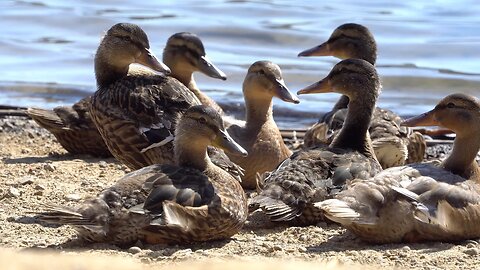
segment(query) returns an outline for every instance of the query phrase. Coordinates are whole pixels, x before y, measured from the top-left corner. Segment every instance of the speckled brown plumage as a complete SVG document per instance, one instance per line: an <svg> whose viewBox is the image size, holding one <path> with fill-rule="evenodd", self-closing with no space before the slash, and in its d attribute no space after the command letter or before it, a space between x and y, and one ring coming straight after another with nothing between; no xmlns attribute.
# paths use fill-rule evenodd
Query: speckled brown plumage
<svg viewBox="0 0 480 270"><path fill-rule="evenodd" d="M112 84L108 87L97 90L92 99L92 116L109 149L116 158L130 168L137 169L154 164L173 163L173 136L178 118L191 106L200 104L197 98L181 83L173 78L159 74L160 75L127 76ZM163 145L148 149L148 147L164 140L169 140Z"/></svg>
<svg viewBox="0 0 480 270"><path fill-rule="evenodd" d="M279 163L290 156L291 152L285 144L273 117L272 101L273 97L277 97L286 102L297 103L299 102L298 98L288 90L283 81L281 71L277 64L267 61L257 61L251 65L248 71L243 84L243 91L245 100L246 114L246 123L243 125L232 125L227 129L233 138L250 153L247 157L234 156L230 155L230 159L245 169L245 174L242 178L242 187L249 189L253 189L257 187L257 175L275 169Z"/></svg>
<svg viewBox="0 0 480 270"><path fill-rule="evenodd" d="M207 143L245 154L246 152L233 142L226 132L220 115L214 109L203 106L194 106L187 111L179 124L175 139L175 147L176 165L152 165L130 173L120 179L111 187L105 190L96 198L85 201L82 205L74 209L59 207L53 207L38 215L38 219L50 223L74 226L81 238L91 242L108 242L120 245L130 245L139 240L154 244L185 243L229 238L238 231L246 220L248 212L245 193L237 180L228 173L212 163L206 154Z"/></svg>
<svg viewBox="0 0 480 270"><path fill-rule="evenodd" d="M53 134L61 145L71 154L88 154L97 157L109 157L111 154L104 142L101 136L93 122L90 116L90 97L85 97L72 106L65 106L57 107L52 110L48 110L36 108L29 108L26 113L41 126Z"/></svg>
<svg viewBox="0 0 480 270"><path fill-rule="evenodd" d="M369 130L375 152L379 161L383 168L403 165L407 162L420 162L424 159L426 144L424 139L420 133L411 131L409 128L400 126L401 118L396 114L388 109L376 108L372 118ZM344 59L347 58L356 58L365 60L374 65L377 57L377 48L375 40L369 29L361 25L351 23L347 23L340 26L333 32L328 41L316 47L301 52L298 56L325 56L330 55ZM345 118L347 108L349 101L348 97L343 95L338 101L330 112L326 113L315 125L306 132L305 137L305 147L311 147L323 143L331 141L331 138L325 137L323 131L326 124L330 129L326 135L335 134L335 130L339 130Z"/></svg>
<svg viewBox="0 0 480 270"><path fill-rule="evenodd" d="M381 168L373 153L367 131L370 120L380 88L377 74L374 67L366 61L357 59L348 59L337 64L326 78L298 92L299 94L328 92L337 91L352 97L346 122L340 133L328 147L318 147L298 151L279 165L277 169L265 178L262 184L263 190L249 202L253 206L258 205L272 221L287 221L291 223L302 225L314 224L324 219L322 213L313 209L313 203L330 198L345 186L349 180L357 178L367 179L379 172ZM360 88L361 94L353 94Z"/></svg>
<svg viewBox="0 0 480 270"><path fill-rule="evenodd" d="M173 164L173 136L177 121L182 114L191 106L201 104L193 92L175 78L161 74L155 74L142 69L129 70L129 63L116 59L116 55L128 54L138 49L137 43L142 43L148 47L148 40L137 41L130 44L132 40L146 38L145 34L136 26L119 24L112 27L104 38L98 49L95 60L96 73L98 88L92 99L92 117L112 154L120 161L132 169L137 169L154 164ZM241 172L240 168L228 160L225 154L212 152L217 150L211 149L212 158L221 167L230 170L233 175L240 176ZM127 42L121 46L117 47L119 42ZM133 35L141 31L143 35ZM172 70L178 72L176 65ZM129 39L125 39L124 35L129 35ZM187 72L190 77L192 73ZM112 53L117 50L117 54Z"/></svg>
<svg viewBox="0 0 480 270"><path fill-rule="evenodd" d="M338 194L336 198L316 204L320 211L325 211L327 217L339 223L366 241L377 243L414 242L427 240L442 241L457 241L480 237L480 176L480 167L474 159L480 148L479 130L480 104L479 100L465 94L453 94L443 99L433 110L418 117L406 120L407 125L433 125L449 128L457 134L452 152L441 164L421 163L387 169L370 179L352 181L348 188Z"/></svg>

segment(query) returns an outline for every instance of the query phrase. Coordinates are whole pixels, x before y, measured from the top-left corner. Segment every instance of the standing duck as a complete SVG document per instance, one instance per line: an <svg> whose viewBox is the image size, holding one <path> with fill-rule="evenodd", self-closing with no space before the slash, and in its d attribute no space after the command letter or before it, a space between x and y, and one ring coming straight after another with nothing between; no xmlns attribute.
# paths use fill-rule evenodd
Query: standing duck
<svg viewBox="0 0 480 270"><path fill-rule="evenodd" d="M71 106L60 106L50 110L35 108L28 108L27 113L32 119L42 127L46 129L54 135L59 143L71 154L88 154L97 157L110 157L111 154L91 118L90 114L91 98L87 96Z"/></svg>
<svg viewBox="0 0 480 270"><path fill-rule="evenodd" d="M359 59L348 59L342 61L335 66L326 78L299 91L298 94L337 92L348 96L350 100L347 118L340 132L327 148L319 147L298 151L279 165L277 169L264 179L262 184L263 189L250 203L252 207L260 206L266 215L273 221L286 221L302 225L315 224L323 219L323 214L314 207L314 203L330 198L350 180L356 178L367 179L379 172L381 168L375 157L370 141L368 130L370 121L380 89L380 84L376 70L369 62Z"/></svg>
<svg viewBox="0 0 480 270"><path fill-rule="evenodd" d="M480 169L475 157L480 148L480 101L476 98L463 94L452 94L442 99L433 110L405 121L404 125L415 126L439 126L447 128L455 132L456 136L451 154L438 166L431 163L421 163L387 169L368 180L355 180L333 199L316 204L328 218L340 224L364 240L375 243L416 242L425 240L442 241L456 241L480 238Z"/></svg>
<svg viewBox="0 0 480 270"><path fill-rule="evenodd" d="M98 197L86 201L75 209L54 207L38 215L39 220L49 223L74 226L81 238L90 242L106 242L122 245L132 245L138 240L153 244L179 244L228 238L238 232L246 220L248 213L246 197L240 183L229 174L212 163L207 154L207 145L213 145L226 151L246 155L246 151L231 138L226 130L221 116L211 107L200 105L189 108L178 123L175 136L175 155L176 165L152 165L125 175L112 186L101 192Z"/></svg>
<svg viewBox="0 0 480 270"><path fill-rule="evenodd" d="M277 97L286 102L299 103L298 98L288 90L284 83L279 66L269 61L257 61L251 65L245 78L243 85L243 92L245 100L246 114L246 120L245 125L231 125L228 129L229 132L236 141L249 152L248 156L244 157L229 155L231 160L242 167L245 171L242 181L242 187L249 189L254 189L257 185L257 174L262 174L267 171L272 171L282 161L289 157L292 153L284 143L282 137L273 117L272 98Z"/></svg>
<svg viewBox="0 0 480 270"><path fill-rule="evenodd" d="M420 162L424 159L426 144L424 138L420 133L414 132L408 128L400 126L402 119L392 111L380 108L376 108L374 112L369 130L376 156L383 168L404 165L405 163ZM349 58L356 58L365 60L374 65L377 57L377 46L374 38L369 29L361 25L352 23L348 23L340 26L335 30L327 41L320 45L304 51L299 54L299 56L334 56L342 59ZM330 112L324 115L305 135L305 145L309 147L322 142L330 142L331 138L326 137L324 125L327 125L330 130L339 130L347 114L346 109L349 103L348 97L343 95L338 101Z"/></svg>

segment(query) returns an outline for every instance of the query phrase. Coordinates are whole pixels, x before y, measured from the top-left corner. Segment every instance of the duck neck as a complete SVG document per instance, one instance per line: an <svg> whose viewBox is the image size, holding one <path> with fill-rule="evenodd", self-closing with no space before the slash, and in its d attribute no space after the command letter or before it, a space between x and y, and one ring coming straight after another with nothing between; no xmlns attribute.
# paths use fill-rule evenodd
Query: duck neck
<svg viewBox="0 0 480 270"><path fill-rule="evenodd" d="M337 111L348 107L349 101L349 100L348 96L344 95L342 95L332 109L332 112L335 113Z"/></svg>
<svg viewBox="0 0 480 270"><path fill-rule="evenodd" d="M207 150L208 142L200 140L195 140L189 136L178 134L177 133L174 144L175 150L175 160L177 165L183 167L191 167L199 170L204 171L208 168L211 161L207 154Z"/></svg>
<svg viewBox="0 0 480 270"><path fill-rule="evenodd" d="M468 134L457 134L456 138L454 142L453 149L450 155L442 162L442 167L451 172L459 175L467 179L475 180L480 182L480 169L478 164L475 160L476 155L480 149L480 136L477 135L480 134L480 127L479 130L473 131Z"/></svg>
<svg viewBox="0 0 480 270"><path fill-rule="evenodd" d="M372 94L358 94L354 99L350 98L350 102L348 106L348 110L345 122L339 133L332 142L330 146L333 147L346 148L358 151L368 157L375 158L374 152L370 140L368 133L368 130L375 105L376 97Z"/></svg>
<svg viewBox="0 0 480 270"><path fill-rule="evenodd" d="M104 88L118 80L128 75L129 63L125 62L126 63L114 65L110 63L108 58L106 49L103 43L99 47L95 56L94 66L95 70L95 75L98 89Z"/></svg>
<svg viewBox="0 0 480 270"><path fill-rule="evenodd" d="M266 122L273 120L273 110L272 97L250 97L248 92L244 91L246 112L246 128L249 130L257 130L261 128Z"/></svg>

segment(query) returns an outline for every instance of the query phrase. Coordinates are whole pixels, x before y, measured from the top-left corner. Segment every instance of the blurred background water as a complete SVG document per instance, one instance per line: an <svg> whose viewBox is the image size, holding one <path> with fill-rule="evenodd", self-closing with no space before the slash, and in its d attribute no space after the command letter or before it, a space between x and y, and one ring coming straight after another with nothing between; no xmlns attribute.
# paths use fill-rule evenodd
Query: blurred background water
<svg viewBox="0 0 480 270"><path fill-rule="evenodd" d="M368 26L375 36L379 47L378 70L382 78L383 90L379 105L393 110L402 115L414 115L429 109L442 97L455 91L480 96L480 5L476 0L400 1L345 1L294 1L268 0L246 1L238 0L218 1L170 0L152 1L117 0L2 0L0 6L0 104L20 106L33 106L49 108L72 103L96 90L93 69L94 54L104 31L117 22L130 22L138 24L147 32L153 51L160 57L166 41L171 34L182 31L194 32L203 40L209 58L228 75L228 81L220 81L197 74L196 79L201 89L221 103L233 108L240 108L243 101L241 86L248 66L255 61L264 59L273 61L281 66L287 86L293 91L321 79L338 60L332 57L296 58L299 51L323 43L337 26L349 21ZM275 113L282 127L298 127L313 122L315 117L330 109L339 96L335 94L302 96L300 105L287 104L275 99Z"/></svg>

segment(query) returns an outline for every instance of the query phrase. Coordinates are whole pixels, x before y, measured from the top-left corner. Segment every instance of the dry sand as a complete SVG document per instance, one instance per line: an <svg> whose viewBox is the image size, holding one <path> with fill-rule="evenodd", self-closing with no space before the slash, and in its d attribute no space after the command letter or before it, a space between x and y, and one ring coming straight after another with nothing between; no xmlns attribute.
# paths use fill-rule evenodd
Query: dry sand
<svg viewBox="0 0 480 270"><path fill-rule="evenodd" d="M252 215L242 231L229 240L185 246L138 245L125 250L110 244L85 244L75 239L75 231L69 227L43 227L36 223L32 213L41 209L43 204L74 205L88 196L94 196L129 170L113 159L104 160L90 157L69 155L56 141L54 137L38 127L31 120L15 117L0 119L0 249L0 260L6 269L103 269L111 265L99 258L97 264L93 257L113 256L111 267L126 269L115 265L123 265L120 258L125 258L125 265L132 265L131 269L141 269L183 263L184 268L193 266L184 262L192 260L199 261L194 268L209 269L213 264L222 269L247 268L257 269L276 268L280 269L307 268L328 264L327 269L335 269L343 264L352 269L351 264L370 265L387 269L393 268L406 269L479 269L480 249L478 239L454 243L436 243L377 245L365 244L339 226L323 223L307 227L287 227L269 223L258 211ZM12 251L46 251L65 254L56 262L50 253L40 256L27 253L12 253ZM45 267L40 264L28 265L23 262L30 260L49 263L52 268ZM67 266L85 263L89 262L92 268ZM228 260L241 260L244 264L224 263ZM283 262L304 261L310 263L300 264ZM256 262L264 263L252 265Z"/></svg>

